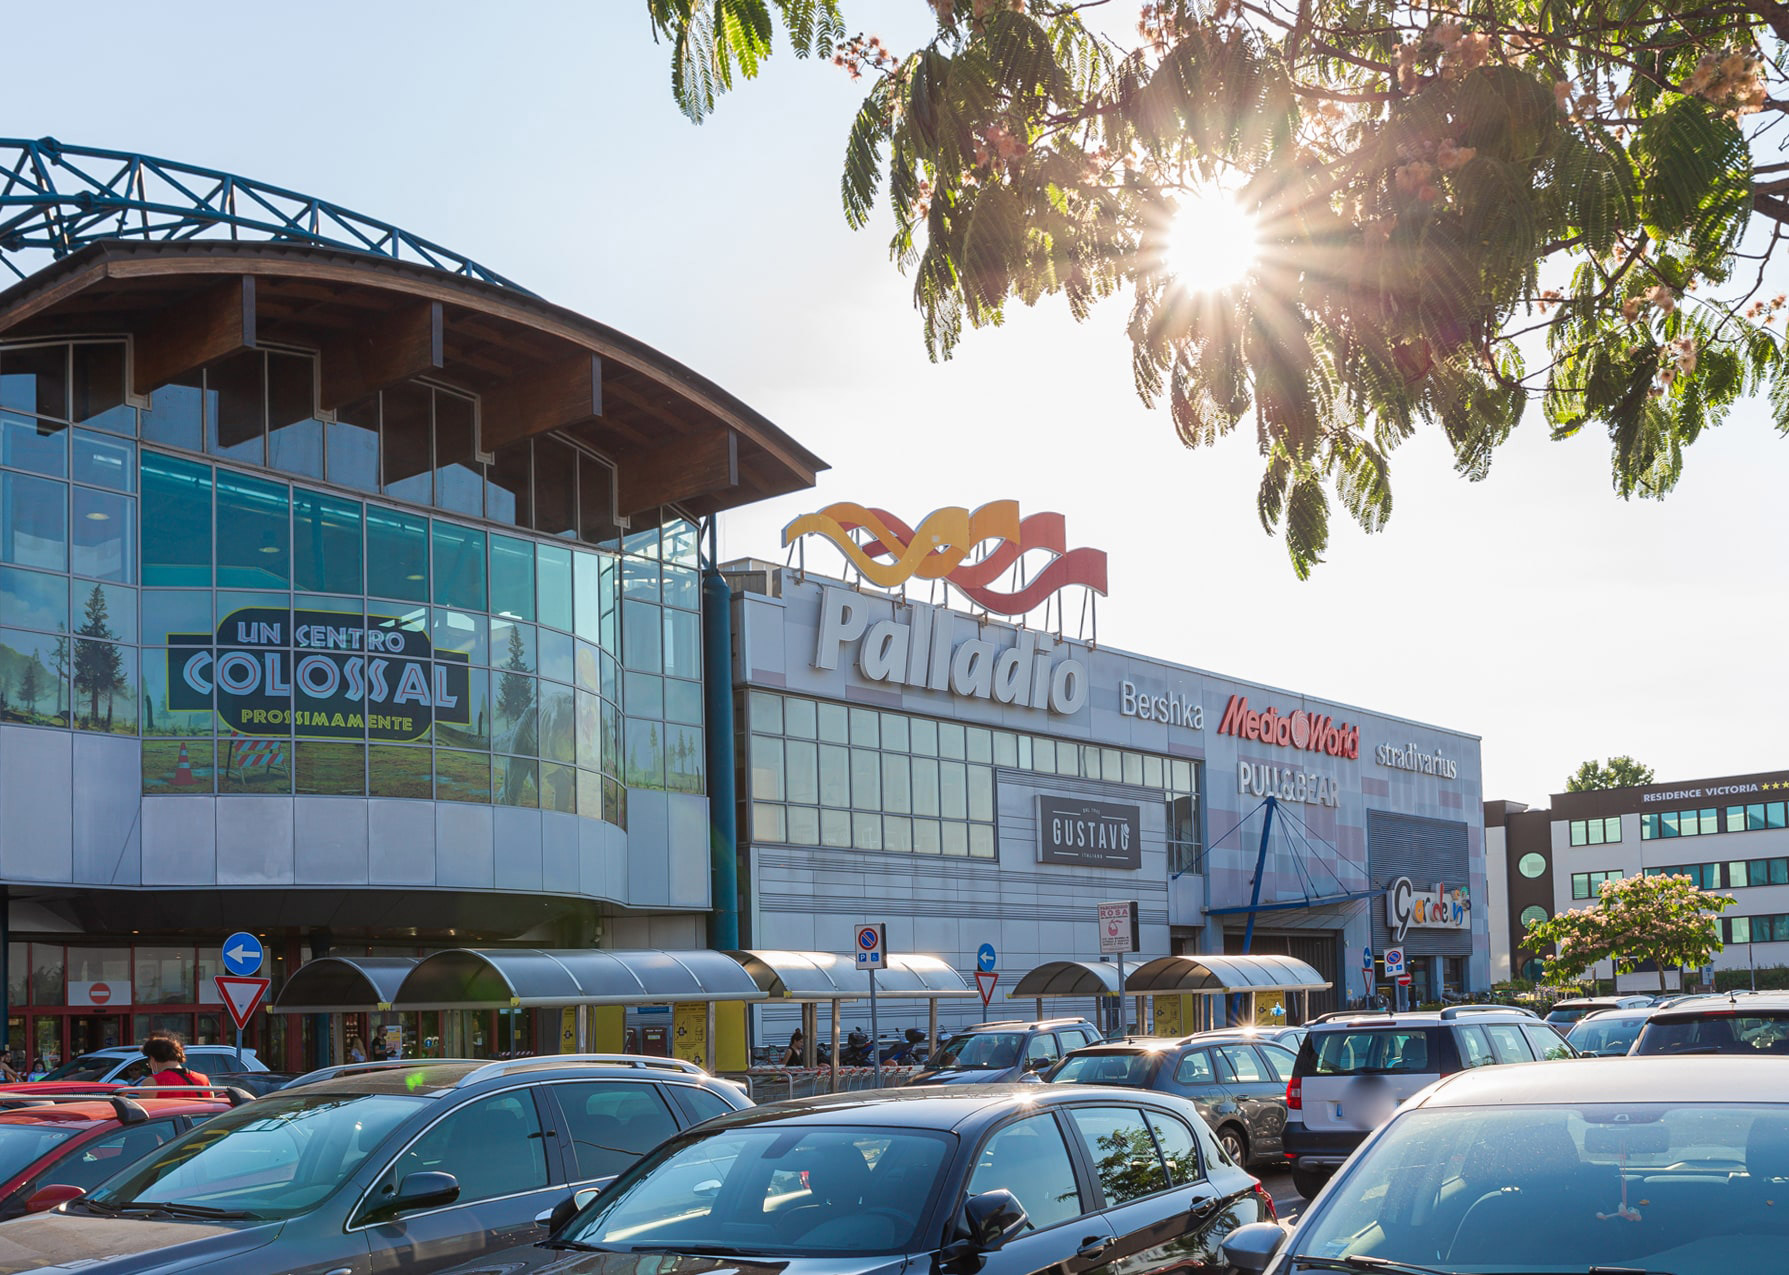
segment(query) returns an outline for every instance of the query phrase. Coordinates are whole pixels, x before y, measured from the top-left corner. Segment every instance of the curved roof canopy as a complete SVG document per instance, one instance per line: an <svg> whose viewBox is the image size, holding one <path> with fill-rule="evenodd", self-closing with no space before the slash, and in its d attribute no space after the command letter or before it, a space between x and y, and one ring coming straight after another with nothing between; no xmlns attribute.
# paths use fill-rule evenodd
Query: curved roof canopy
<svg viewBox="0 0 1789 1275"><path fill-rule="evenodd" d="M1093 996L1114 994L1118 989L1118 974L1116 963L1092 961L1054 961L1040 965L1023 975L1008 994L1010 998L1056 996Z"/></svg>
<svg viewBox="0 0 1789 1275"><path fill-rule="evenodd" d="M402 980L418 963L417 958L400 956L367 956L363 957L323 957L304 964L286 982L269 1007L271 1012L349 1013L383 1009L391 1003Z"/></svg>
<svg viewBox="0 0 1789 1275"><path fill-rule="evenodd" d="M869 995L868 973L857 969L853 958L833 953L772 950L728 951L727 956L738 962L769 998L799 1001L826 1002L865 998ZM889 954L888 967L876 973L877 998L957 998L978 996L955 969L936 957L914 954Z"/></svg>
<svg viewBox="0 0 1789 1275"><path fill-rule="evenodd" d="M594 1005L633 1005L707 1001L758 1001L767 997L737 961L716 951L484 949L454 949L425 956L404 979L391 1003L398 1010L446 1010Z"/></svg>
<svg viewBox="0 0 1789 1275"><path fill-rule="evenodd" d="M8 341L127 334L132 338L130 392L140 397L238 353L270 346L316 352L317 411L324 414L355 407L373 393L423 377L479 398L477 452L497 457L538 437L552 436L614 463L614 514L624 518L670 504L698 517L811 486L825 463L741 400L667 355L615 329L510 287L427 265L330 244L218 239L96 239L0 292L0 338Z"/></svg>
<svg viewBox="0 0 1789 1275"><path fill-rule="evenodd" d="M1157 958L1143 964L1126 978L1127 992L1145 994L1206 993L1319 990L1332 986L1313 966L1291 957L1280 955L1182 955Z"/></svg>

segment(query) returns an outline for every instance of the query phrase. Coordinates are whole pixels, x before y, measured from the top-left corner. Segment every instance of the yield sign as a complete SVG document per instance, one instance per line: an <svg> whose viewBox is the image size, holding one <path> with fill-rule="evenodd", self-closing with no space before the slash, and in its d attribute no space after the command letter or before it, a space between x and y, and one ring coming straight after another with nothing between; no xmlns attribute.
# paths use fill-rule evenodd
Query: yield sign
<svg viewBox="0 0 1789 1275"><path fill-rule="evenodd" d="M984 1006L988 1006L999 976L997 972L991 971L977 970L974 974Z"/></svg>
<svg viewBox="0 0 1789 1275"><path fill-rule="evenodd" d="M271 984L271 979L264 977L251 977L216 975L214 982L220 998L226 1006L235 1025L239 1030L245 1028Z"/></svg>

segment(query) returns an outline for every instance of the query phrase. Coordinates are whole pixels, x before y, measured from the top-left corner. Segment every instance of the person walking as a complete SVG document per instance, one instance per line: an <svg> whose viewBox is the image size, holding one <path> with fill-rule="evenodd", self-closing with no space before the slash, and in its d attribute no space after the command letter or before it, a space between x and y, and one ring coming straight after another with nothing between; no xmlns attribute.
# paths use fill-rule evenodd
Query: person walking
<svg viewBox="0 0 1789 1275"><path fill-rule="evenodd" d="M800 1028L796 1028L791 1035L787 1048L781 1060L781 1066L802 1066L804 1059L804 1034Z"/></svg>
<svg viewBox="0 0 1789 1275"><path fill-rule="evenodd" d="M347 1043L347 1051L348 1061L352 1063L361 1063L367 1061L367 1053L363 1042L360 1036L356 1034L350 1037Z"/></svg>
<svg viewBox="0 0 1789 1275"><path fill-rule="evenodd" d="M183 1045L177 1037L167 1032L153 1032L143 1043L140 1050L150 1061L153 1071L147 1083L158 1086L188 1085L195 1086L207 1086L211 1083L207 1075L187 1068Z"/></svg>

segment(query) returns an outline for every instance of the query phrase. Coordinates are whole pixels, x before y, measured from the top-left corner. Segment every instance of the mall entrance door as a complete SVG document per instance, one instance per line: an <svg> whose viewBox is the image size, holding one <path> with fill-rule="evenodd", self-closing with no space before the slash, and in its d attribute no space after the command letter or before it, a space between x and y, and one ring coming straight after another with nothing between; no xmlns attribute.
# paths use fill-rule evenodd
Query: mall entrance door
<svg viewBox="0 0 1789 1275"><path fill-rule="evenodd" d="M68 1059L92 1051L131 1043L125 1030L126 1016L122 1014L90 1014L69 1016Z"/></svg>

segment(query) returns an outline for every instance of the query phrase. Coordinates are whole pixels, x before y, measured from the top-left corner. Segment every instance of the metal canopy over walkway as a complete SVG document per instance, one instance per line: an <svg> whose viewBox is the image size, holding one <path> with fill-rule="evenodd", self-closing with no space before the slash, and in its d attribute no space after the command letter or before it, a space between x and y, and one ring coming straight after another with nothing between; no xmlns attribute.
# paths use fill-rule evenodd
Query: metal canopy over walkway
<svg viewBox="0 0 1789 1275"><path fill-rule="evenodd" d="M840 1056L840 1003L869 996L869 973L857 968L854 958L833 953L778 950L729 951L769 998L801 1003L804 1067L813 1068L817 1060L817 1004L831 1004L830 1069L836 1091ZM914 954L888 954L887 967L876 974L877 998L924 999L928 1002L928 1053L937 1051L938 1000L947 998L979 997L956 970L937 957Z"/></svg>
<svg viewBox="0 0 1789 1275"><path fill-rule="evenodd" d="M331 957L318 958L301 966L284 984L276 1000L268 1006L272 1013L350 1013L389 1009L403 979L417 964L419 958L399 956Z"/></svg>
<svg viewBox="0 0 1789 1275"><path fill-rule="evenodd" d="M1211 1016L1209 999L1232 994L1249 994L1248 1021L1254 1021L1254 996L1263 992L1291 993L1327 989L1332 983L1307 962L1281 955L1181 955L1154 958L1126 972L1123 994L1141 997L1197 995L1207 999L1199 1015L1201 1021ZM1051 961L1038 966L1020 977L1009 996L1014 999L1036 998L1040 1017L1044 997L1109 997L1119 995L1117 964L1098 961Z"/></svg>

